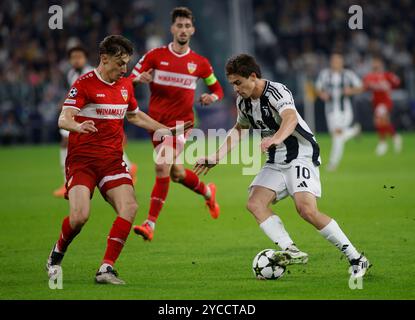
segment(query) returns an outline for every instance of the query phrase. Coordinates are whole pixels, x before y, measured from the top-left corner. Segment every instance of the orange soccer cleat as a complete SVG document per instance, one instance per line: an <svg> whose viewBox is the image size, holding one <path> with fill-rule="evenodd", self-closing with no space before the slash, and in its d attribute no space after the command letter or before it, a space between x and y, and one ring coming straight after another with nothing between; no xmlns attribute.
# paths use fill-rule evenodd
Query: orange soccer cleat
<svg viewBox="0 0 415 320"><path fill-rule="evenodd" d="M138 235L141 235L145 241L151 241L153 238L154 231L148 223L146 222L141 225L137 225L133 227L134 232Z"/></svg>
<svg viewBox="0 0 415 320"><path fill-rule="evenodd" d="M66 188L65 184L60 187L61 188L56 189L53 193L54 196L60 198L64 198L66 192Z"/></svg>
<svg viewBox="0 0 415 320"><path fill-rule="evenodd" d="M133 185L135 185L137 180L137 165L133 163L131 163L131 167L129 169L130 174L132 178Z"/></svg>
<svg viewBox="0 0 415 320"><path fill-rule="evenodd" d="M220 209L219 205L216 201L216 186L214 183L210 183L206 186L208 186L211 192L211 196L209 200L206 200L206 205L208 206L210 214L213 219L217 219L219 217Z"/></svg>

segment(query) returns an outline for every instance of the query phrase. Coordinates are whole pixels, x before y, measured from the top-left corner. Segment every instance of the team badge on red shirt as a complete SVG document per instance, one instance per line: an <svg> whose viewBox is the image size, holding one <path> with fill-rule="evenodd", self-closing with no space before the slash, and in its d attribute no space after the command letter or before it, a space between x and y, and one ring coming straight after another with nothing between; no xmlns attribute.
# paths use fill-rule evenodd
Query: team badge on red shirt
<svg viewBox="0 0 415 320"><path fill-rule="evenodd" d="M197 64L193 63L194 62L189 62L187 65L187 66L189 73L193 74L191 73L195 72L196 68L197 68Z"/></svg>
<svg viewBox="0 0 415 320"><path fill-rule="evenodd" d="M128 90L124 89L121 89L121 94L124 100L127 101L128 99Z"/></svg>

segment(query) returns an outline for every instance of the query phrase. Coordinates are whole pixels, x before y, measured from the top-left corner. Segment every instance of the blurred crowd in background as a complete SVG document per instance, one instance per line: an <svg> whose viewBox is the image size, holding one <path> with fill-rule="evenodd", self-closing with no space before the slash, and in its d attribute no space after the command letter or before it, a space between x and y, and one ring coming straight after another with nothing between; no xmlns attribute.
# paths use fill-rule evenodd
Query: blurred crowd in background
<svg viewBox="0 0 415 320"><path fill-rule="evenodd" d="M68 70L67 51L70 47L80 44L84 46L89 54L90 64L94 66L98 63L97 48L99 43L107 34L123 34L135 44L135 52L130 68L149 49L169 42L170 36L165 22L157 18L160 4L156 5L157 1L145 0L119 0L115 2L99 0L77 1L55 1L63 6L64 26L63 30L50 30L47 23L50 17L48 1L4 0L0 2L0 143L5 144L24 142L35 143L59 141L57 121L60 105L68 89L65 75ZM396 107L395 114L398 128L410 130L414 128L415 110L415 5L412 0L363 2L363 30L350 30L347 23L350 16L347 8L361 1L252 0L246 1L251 7L253 18L252 32L255 54L264 69L264 76L286 84L293 91L299 110L303 108L305 82L313 83L319 71L327 66L330 52L335 49L344 52L346 65L363 77L370 69L370 59L375 54L380 54L385 58L387 69L400 76L403 86L393 94ZM368 123L364 128L370 130L370 109L368 93L357 98L356 107L361 109L359 121ZM226 123L232 123L236 114L232 110L233 96L228 85L223 83L228 96L223 103L226 112L221 114L222 118L229 118ZM197 48L207 53L215 49L214 41L198 41ZM323 112L316 109L317 131L325 131ZM148 99L145 91L138 89L137 94L144 111ZM204 14L193 7L191 1L185 2L196 14L196 28L207 28L197 24L198 17ZM166 1L165 10L170 10L184 1ZM223 71L217 67L218 78L224 79ZM199 123L207 115L200 113ZM226 6L227 0L216 4ZM231 52L222 59L227 59Z"/></svg>

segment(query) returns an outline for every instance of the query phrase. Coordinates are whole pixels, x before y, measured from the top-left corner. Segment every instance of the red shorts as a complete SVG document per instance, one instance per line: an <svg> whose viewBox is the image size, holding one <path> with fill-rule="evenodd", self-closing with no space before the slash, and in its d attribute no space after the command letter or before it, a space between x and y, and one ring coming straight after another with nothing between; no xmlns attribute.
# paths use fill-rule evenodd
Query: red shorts
<svg viewBox="0 0 415 320"><path fill-rule="evenodd" d="M132 178L125 163L121 157L115 157L99 159L80 157L71 157L66 163L66 190L65 198L68 199L69 190L76 185L82 185L88 187L92 198L96 185L105 199L108 190L127 183L133 187Z"/></svg>

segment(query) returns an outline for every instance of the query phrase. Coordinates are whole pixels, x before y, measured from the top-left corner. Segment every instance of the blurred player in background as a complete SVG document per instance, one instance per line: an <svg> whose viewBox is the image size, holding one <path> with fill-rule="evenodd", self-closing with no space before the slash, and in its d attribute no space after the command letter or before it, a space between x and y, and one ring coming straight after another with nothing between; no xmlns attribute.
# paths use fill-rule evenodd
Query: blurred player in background
<svg viewBox="0 0 415 320"><path fill-rule="evenodd" d="M298 249L285 229L282 220L271 210L270 206L291 195L297 210L301 217L315 227L321 235L340 250L348 259L352 268L351 277L357 278L362 277L370 266L368 261L364 255L359 253L341 229L335 220L320 212L317 206L317 198L321 197L321 187L319 167L321 161L319 151L319 147L311 130L296 110L292 94L286 86L280 83L269 81L261 78L261 70L253 57L245 54L241 54L228 60L226 67L226 73L228 80L238 95L236 103L238 114L237 121L227 136L224 142L214 155L199 159L194 169L197 174L206 173L213 167L241 141L242 130L251 128L261 130L261 150L267 153L268 160L249 187L249 197L247 205L248 210L253 214L260 227L269 238L284 250L275 252L274 259L276 263L282 265L307 263L308 255Z"/></svg>
<svg viewBox="0 0 415 320"><path fill-rule="evenodd" d="M361 93L363 89L361 79L351 70L345 69L343 57L340 53L332 53L330 60L330 68L322 70L319 75L316 82L316 87L317 95L325 102L325 111L327 124L329 132L332 138L332 146L329 161L327 168L328 171L335 171L339 164L343 155L344 146L347 141L360 133L361 129L360 124L357 123L352 126L354 116L350 96Z"/></svg>
<svg viewBox="0 0 415 320"><path fill-rule="evenodd" d="M376 148L376 154L380 156L384 155L388 149L388 145L386 140L387 136L392 137L394 145L395 152L399 153L402 148L402 141L401 136L397 134L394 126L391 120L391 112L393 107L393 103L391 97L391 93L392 89L399 87L400 83L399 77L391 72L386 72L384 69L384 64L382 58L377 56L373 58L372 65L372 72L368 74L364 77L364 87L373 93L372 98L372 102L374 113L374 124L379 137L379 142Z"/></svg>
<svg viewBox="0 0 415 320"><path fill-rule="evenodd" d="M144 83L150 85L151 94L149 106L149 115L166 126L173 126L178 121L194 121L193 105L197 79L202 78L211 92L202 94L199 100L202 105L210 105L223 97L223 91L208 60L191 50L189 46L190 40L195 31L193 14L187 7L177 7L171 13L172 22L170 30L174 41L168 45L154 49L145 54L134 68L131 75L134 83ZM218 217L220 208L216 201L216 186L212 183L205 185L193 171L184 168L183 164L173 163L166 163L156 163L155 169L156 173L156 180L152 192L149 212L147 220L142 224L134 227L134 231L145 239L151 241L153 237L156 222L168 194L170 179L183 185L193 191L203 196L213 219ZM176 157L183 151L186 138L190 132L190 129L185 135L172 139L167 139L162 142L153 140L153 144L159 156L164 152L172 154Z"/></svg>
<svg viewBox="0 0 415 320"><path fill-rule="evenodd" d="M67 74L67 84L69 89L73 85L80 76L85 74L93 70L93 68L88 62L88 54L85 48L81 46L74 46L68 50L68 59L71 66ZM66 180L65 167L65 163L67 155L67 149L68 143L69 131L63 129L59 130L61 136L60 155L60 163L63 174L64 180L64 184L53 192L54 196L63 198L65 194L66 190L65 184ZM124 152L123 158L127 165L132 175L134 180L136 179L137 166L130 162L126 154Z"/></svg>
<svg viewBox="0 0 415 320"><path fill-rule="evenodd" d="M97 68L80 77L72 86L63 105L59 121L60 128L70 131L66 164L66 181L67 192L65 196L69 201L70 215L64 218L60 236L49 255L46 266L50 278L57 277L65 253L71 242L81 230L90 215L90 201L97 186L105 200L109 202L117 214L107 240L107 246L104 257L95 277L96 283L124 284L117 274L113 267L121 252L126 241L136 214L137 205L131 176L123 160L124 116L132 124L152 131L167 128L138 109L131 80L124 77L133 49L132 42L121 36L108 36L99 44L100 63ZM185 128L179 128L183 132Z"/></svg>

